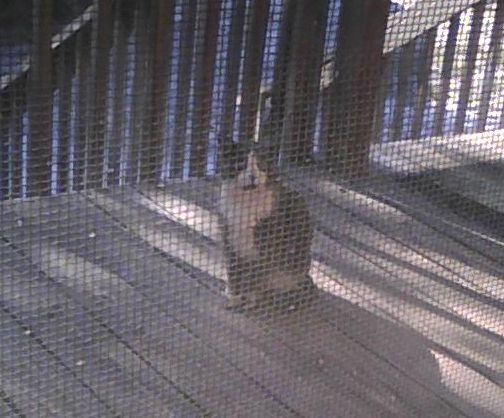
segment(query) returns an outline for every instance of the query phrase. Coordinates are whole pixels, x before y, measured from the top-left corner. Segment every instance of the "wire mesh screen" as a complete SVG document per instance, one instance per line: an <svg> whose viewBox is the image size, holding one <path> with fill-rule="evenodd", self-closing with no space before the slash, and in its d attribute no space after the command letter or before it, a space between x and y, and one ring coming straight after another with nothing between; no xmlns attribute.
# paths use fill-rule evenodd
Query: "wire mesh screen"
<svg viewBox="0 0 504 418"><path fill-rule="evenodd" d="M504 164L504 0L424 0L2 0L0 20L0 417L504 417Z"/></svg>

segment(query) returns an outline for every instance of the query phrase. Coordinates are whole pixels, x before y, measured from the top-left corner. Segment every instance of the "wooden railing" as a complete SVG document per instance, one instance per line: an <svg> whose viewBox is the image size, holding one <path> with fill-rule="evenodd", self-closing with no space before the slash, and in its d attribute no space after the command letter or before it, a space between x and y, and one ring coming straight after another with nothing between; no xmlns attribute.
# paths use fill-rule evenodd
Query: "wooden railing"
<svg viewBox="0 0 504 418"><path fill-rule="evenodd" d="M466 56L467 64L460 78L462 87L453 124L446 130L446 111L461 26L462 2L445 17L444 8L435 19L450 19L447 41L439 46L441 29L438 21L427 22L426 27L400 26L413 17L405 11L390 16L386 33L386 1L352 0L315 0L305 7L303 2L268 0L209 1L185 0L98 0L53 37L49 3L34 1L32 51L15 72L3 75L0 82L0 198L14 198L143 181L158 181L167 177L202 176L219 170L219 152L227 141L249 138L256 132L256 114L261 91L267 90L270 97L268 113L259 134L276 143L284 161L303 165L317 159L334 167L354 172L365 166L371 137L386 141L465 132L476 63L485 58L484 79L475 129L484 132L490 108L495 70L502 60L503 0L499 0L497 9L491 3L466 2L473 12ZM494 20L488 57L482 58L479 44L485 15ZM436 83L433 59L443 56L440 81ZM384 82L375 111L375 87L381 76ZM435 104L431 120L425 116L435 94ZM371 14L358 12L374 8ZM325 71L330 79L321 80ZM344 160L357 161L347 166Z"/></svg>
<svg viewBox="0 0 504 418"><path fill-rule="evenodd" d="M391 31L396 37L388 36L385 51L389 50L380 112L379 123L375 132L378 141L384 142L456 135L466 133L470 134L504 128L504 86L494 84L497 70L504 71L504 59L502 42L504 33L504 0L475 2L467 1L468 7L457 7L454 1L451 18L443 24L431 28L416 38L393 50L389 49L399 37L397 31ZM417 18L418 24L426 26L426 19ZM489 115L491 107L495 113Z"/></svg>

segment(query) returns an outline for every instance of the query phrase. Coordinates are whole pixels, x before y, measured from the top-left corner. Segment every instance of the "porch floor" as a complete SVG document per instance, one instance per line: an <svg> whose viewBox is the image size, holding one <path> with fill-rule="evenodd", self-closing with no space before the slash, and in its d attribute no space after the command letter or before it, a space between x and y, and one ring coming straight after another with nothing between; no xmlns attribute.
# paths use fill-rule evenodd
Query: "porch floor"
<svg viewBox="0 0 504 418"><path fill-rule="evenodd" d="M319 228L314 244L313 276L321 291L312 306L286 313L263 312L235 313L223 309L223 281L226 275L218 243L219 233L212 207L216 189L211 181L195 181L160 187L122 188L3 203L0 207L0 416L5 417L346 417L504 417L504 321L503 298L504 246L486 238L483 229L418 193L410 193L403 185L379 183L367 186L372 196L345 188L325 180L293 180L310 195Z"/></svg>

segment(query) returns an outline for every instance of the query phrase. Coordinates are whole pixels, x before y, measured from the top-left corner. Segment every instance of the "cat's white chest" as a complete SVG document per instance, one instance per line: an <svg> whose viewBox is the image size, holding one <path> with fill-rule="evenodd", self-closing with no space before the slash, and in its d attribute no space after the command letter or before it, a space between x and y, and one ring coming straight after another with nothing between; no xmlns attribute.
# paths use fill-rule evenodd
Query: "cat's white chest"
<svg viewBox="0 0 504 418"><path fill-rule="evenodd" d="M261 220L267 217L272 213L274 206L274 193L272 189L264 185L252 190L244 190L238 187L233 187L233 185L224 184L221 190L220 210L228 229L228 240L232 248L239 256L250 259L254 259L259 256L257 248L255 244L255 227Z"/></svg>

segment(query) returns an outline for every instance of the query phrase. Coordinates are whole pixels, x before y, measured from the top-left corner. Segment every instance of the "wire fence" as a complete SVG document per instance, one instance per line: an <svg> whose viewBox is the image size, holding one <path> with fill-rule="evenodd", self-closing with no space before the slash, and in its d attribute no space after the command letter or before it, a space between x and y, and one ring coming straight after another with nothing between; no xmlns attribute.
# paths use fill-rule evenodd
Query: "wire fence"
<svg viewBox="0 0 504 418"><path fill-rule="evenodd" d="M504 88L504 0L469 1L379 0L5 0L0 16L0 417L15 417L500 417L504 416L503 212Z"/></svg>

